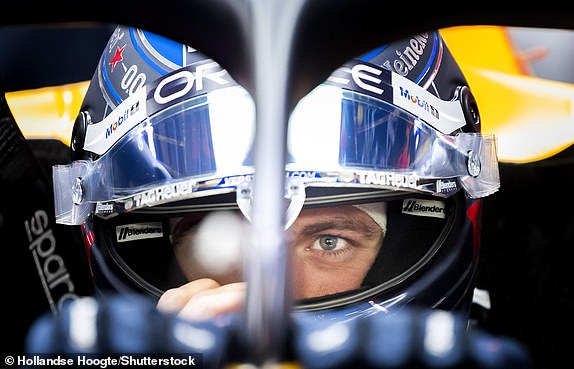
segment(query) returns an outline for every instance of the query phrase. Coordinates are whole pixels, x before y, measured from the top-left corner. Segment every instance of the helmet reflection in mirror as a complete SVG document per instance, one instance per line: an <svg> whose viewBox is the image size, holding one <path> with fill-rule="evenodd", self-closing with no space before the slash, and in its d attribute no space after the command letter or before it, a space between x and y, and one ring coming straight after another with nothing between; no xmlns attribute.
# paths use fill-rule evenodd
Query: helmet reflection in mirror
<svg viewBox="0 0 574 369"><path fill-rule="evenodd" d="M480 133L480 114L465 79L438 32L426 32L386 45L348 61L298 103L288 121L285 203L287 242L296 310L349 317L396 309L407 304L469 312L479 247L481 199L499 190L495 137ZM243 234L251 216L252 187L255 174L252 145L255 133L255 107L252 97L218 63L192 48L143 30L119 26L109 41L90 84L72 138L72 164L53 167L58 223L82 226L92 273L99 291L136 290L159 298L167 291L199 281L203 288L234 286L244 292L242 254L249 245Z"/></svg>

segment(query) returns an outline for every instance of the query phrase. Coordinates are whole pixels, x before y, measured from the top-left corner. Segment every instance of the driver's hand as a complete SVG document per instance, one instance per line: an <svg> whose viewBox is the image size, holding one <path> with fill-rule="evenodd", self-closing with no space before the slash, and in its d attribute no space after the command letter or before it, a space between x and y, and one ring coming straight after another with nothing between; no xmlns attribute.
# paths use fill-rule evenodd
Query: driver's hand
<svg viewBox="0 0 574 369"><path fill-rule="evenodd" d="M229 313L237 310L243 306L245 300L246 284L245 282L230 283L222 286L212 279L204 278L189 282L181 287L175 288L165 291L158 301L157 306L159 311L171 313L176 313L183 318L193 320L208 320L225 313Z"/></svg>

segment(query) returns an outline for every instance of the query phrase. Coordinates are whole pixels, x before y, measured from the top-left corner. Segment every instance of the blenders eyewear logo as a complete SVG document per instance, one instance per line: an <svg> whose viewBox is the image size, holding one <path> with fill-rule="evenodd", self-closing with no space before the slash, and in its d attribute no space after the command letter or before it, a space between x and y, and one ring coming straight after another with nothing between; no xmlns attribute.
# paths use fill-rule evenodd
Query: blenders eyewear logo
<svg viewBox="0 0 574 369"><path fill-rule="evenodd" d="M116 236L118 242L124 242L144 239L159 238L163 237L163 228L161 222L148 222L146 223L139 223L116 226Z"/></svg>
<svg viewBox="0 0 574 369"><path fill-rule="evenodd" d="M402 213L407 214L420 216L440 218L444 219L446 216L446 207L444 202L436 200L416 199L403 199Z"/></svg>

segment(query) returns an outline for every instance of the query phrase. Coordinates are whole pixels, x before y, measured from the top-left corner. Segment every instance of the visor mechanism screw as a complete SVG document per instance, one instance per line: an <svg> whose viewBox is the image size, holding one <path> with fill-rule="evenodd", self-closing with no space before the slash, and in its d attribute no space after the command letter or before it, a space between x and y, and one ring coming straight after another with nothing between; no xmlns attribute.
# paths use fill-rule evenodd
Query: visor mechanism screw
<svg viewBox="0 0 574 369"><path fill-rule="evenodd" d="M471 150L471 151L468 152L467 167L468 172L472 177L476 177L480 174L481 170L481 164L478 155Z"/></svg>
<svg viewBox="0 0 574 369"><path fill-rule="evenodd" d="M75 180L74 184L72 187L72 197L73 203L77 205L81 204L82 200L83 200L84 190L82 184L82 178L78 176Z"/></svg>
<svg viewBox="0 0 574 369"><path fill-rule="evenodd" d="M299 192L300 188L299 184L290 184L288 188L287 195L285 196L289 198L293 196L293 194L297 194Z"/></svg>
<svg viewBox="0 0 574 369"><path fill-rule="evenodd" d="M239 197L243 199L248 199L251 197L252 193L251 189L248 184L242 184L244 185L240 185L238 189L239 189L238 194L239 192Z"/></svg>
<svg viewBox="0 0 574 369"><path fill-rule="evenodd" d="M247 197L249 197L251 193L250 189L244 188L245 189L241 189L241 192L242 196Z"/></svg>

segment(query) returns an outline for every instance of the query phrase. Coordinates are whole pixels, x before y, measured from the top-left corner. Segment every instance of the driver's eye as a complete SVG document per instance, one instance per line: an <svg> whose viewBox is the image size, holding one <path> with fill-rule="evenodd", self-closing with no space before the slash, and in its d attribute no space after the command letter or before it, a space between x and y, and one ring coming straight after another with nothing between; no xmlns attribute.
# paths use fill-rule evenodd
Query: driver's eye
<svg viewBox="0 0 574 369"><path fill-rule="evenodd" d="M321 236L319 240L319 244L322 249L327 250L332 250L336 248L338 242L338 238L333 236Z"/></svg>

